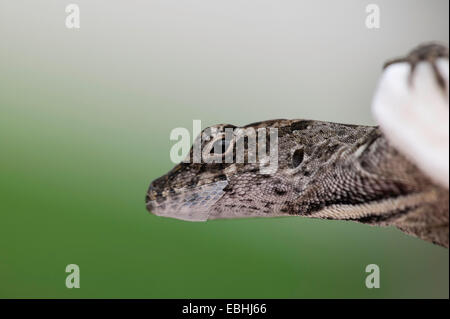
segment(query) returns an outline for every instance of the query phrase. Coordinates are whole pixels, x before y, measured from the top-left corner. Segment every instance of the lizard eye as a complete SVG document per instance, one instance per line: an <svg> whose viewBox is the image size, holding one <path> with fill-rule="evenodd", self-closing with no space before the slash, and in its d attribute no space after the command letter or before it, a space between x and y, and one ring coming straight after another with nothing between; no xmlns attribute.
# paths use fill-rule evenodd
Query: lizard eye
<svg viewBox="0 0 450 319"><path fill-rule="evenodd" d="M292 156L292 167L295 168L299 166L302 162L304 158L304 152L303 148L299 148L301 149L296 149Z"/></svg>
<svg viewBox="0 0 450 319"><path fill-rule="evenodd" d="M221 139L216 141L215 141L210 151L210 154L218 154L216 155L224 154L228 148L230 144L230 140L229 142L225 137Z"/></svg>

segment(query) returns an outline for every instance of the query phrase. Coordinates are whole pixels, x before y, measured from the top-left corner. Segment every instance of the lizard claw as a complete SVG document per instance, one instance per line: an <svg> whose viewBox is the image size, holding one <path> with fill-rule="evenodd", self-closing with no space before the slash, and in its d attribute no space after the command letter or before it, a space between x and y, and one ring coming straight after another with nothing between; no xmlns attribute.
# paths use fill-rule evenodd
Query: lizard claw
<svg viewBox="0 0 450 319"><path fill-rule="evenodd" d="M437 64L437 60L440 58L449 58L449 52L448 48L442 45L435 43L427 43L419 46L410 52L407 56L393 59L386 62L384 65L383 69L385 69L391 65L397 63L407 62L410 65L411 69L409 76L409 82L412 87L414 73L418 64L421 62L428 62L431 66L437 83L444 93L446 93L446 84L445 80L443 76L439 70Z"/></svg>

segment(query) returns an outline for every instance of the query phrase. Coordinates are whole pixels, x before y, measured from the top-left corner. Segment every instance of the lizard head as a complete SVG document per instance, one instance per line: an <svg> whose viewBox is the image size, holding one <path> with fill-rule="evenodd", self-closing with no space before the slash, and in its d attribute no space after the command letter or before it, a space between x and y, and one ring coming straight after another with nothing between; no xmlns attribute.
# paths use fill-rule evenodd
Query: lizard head
<svg viewBox="0 0 450 319"><path fill-rule="evenodd" d="M271 132L276 134L280 124L289 121L283 120L269 121L251 124L240 128L230 124L221 124L204 129L196 139L185 160L178 164L166 174L152 182L147 193L146 201L148 210L157 215L187 220L205 220L210 218L211 212L216 210L216 204L227 192L231 194L251 180L264 173L268 184L270 177L269 171L276 170L278 160L277 156L270 156L270 151L278 152L278 146L270 144L277 141L277 136L271 136ZM243 184L232 191L231 185L238 181ZM276 161L271 163L270 158ZM250 179L245 181L246 176Z"/></svg>
<svg viewBox="0 0 450 319"><path fill-rule="evenodd" d="M403 192L404 188L391 177L383 180L381 166L384 162L379 156L392 156L392 152L380 152L386 139L379 139L380 133L376 127L350 125L308 120L273 120L246 125L242 127L221 124L205 129L196 140L191 148L186 160L177 165L168 173L152 182L147 193L146 201L147 209L157 215L187 220L203 221L208 219L265 216L270 217L288 215L307 215L337 204L360 204L381 198L387 194L394 196ZM384 185L376 184L382 180Z"/></svg>

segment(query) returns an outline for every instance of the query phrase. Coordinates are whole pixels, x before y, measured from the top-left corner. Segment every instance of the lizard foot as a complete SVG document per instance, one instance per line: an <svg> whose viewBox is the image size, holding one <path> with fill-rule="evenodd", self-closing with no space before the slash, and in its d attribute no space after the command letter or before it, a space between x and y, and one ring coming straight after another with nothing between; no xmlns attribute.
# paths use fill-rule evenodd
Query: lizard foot
<svg viewBox="0 0 450 319"><path fill-rule="evenodd" d="M439 70L437 63L438 58L449 58L449 52L448 48L442 45L434 43L430 43L428 44L420 45L409 53L407 56L393 59L388 61L384 64L384 69L388 67L393 64L398 63L406 62L411 66L411 70L409 76L409 82L411 86L413 81L413 76L417 66L421 62L428 62L431 66L436 80L440 88L446 93L446 83L444 78Z"/></svg>

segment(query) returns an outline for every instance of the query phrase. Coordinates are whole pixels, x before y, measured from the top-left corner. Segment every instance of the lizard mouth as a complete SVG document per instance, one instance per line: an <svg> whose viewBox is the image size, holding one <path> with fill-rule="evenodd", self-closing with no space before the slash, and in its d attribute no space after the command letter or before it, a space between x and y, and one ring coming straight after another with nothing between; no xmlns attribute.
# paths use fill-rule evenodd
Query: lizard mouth
<svg viewBox="0 0 450 319"><path fill-rule="evenodd" d="M169 191L158 191L153 183L151 184L147 194L146 203L147 210L157 216L169 217L189 221L206 221L215 203L221 198L224 193L224 189L228 183L225 179L215 182L194 187L186 187Z"/></svg>

